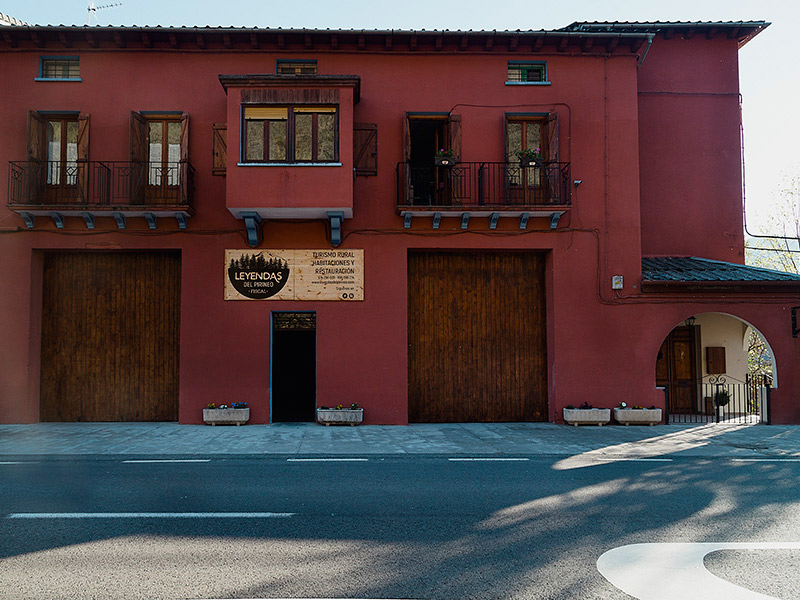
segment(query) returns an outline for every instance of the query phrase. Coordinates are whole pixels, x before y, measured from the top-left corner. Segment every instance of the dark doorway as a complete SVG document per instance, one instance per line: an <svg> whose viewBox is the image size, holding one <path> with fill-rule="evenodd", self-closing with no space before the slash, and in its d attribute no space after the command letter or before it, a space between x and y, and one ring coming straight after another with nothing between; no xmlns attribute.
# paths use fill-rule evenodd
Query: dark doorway
<svg viewBox="0 0 800 600"><path fill-rule="evenodd" d="M696 326L679 326L674 328L664 341L658 353L656 365L656 385L667 389L668 397L668 408L671 416L679 414L694 414L705 409L698 402L698 375L700 371L698 363L699 352L697 346L699 338Z"/></svg>
<svg viewBox="0 0 800 600"><path fill-rule="evenodd" d="M272 422L311 422L315 421L316 399L316 349L315 312L293 313L275 312L272 316L272 348L271 381Z"/></svg>
<svg viewBox="0 0 800 600"><path fill-rule="evenodd" d="M413 118L409 117L407 125L408 129L408 141L407 156L409 164L410 185L413 191L412 202L416 205L437 205L438 184L443 180L443 175L434 166L434 159L438 149L450 149L450 142L448 138L448 121L446 117L439 116L435 117Z"/></svg>

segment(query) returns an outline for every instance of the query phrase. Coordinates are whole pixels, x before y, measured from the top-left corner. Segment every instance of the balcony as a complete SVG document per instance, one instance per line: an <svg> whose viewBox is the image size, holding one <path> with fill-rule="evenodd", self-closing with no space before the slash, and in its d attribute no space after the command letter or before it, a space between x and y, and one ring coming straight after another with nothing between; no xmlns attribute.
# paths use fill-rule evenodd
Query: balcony
<svg viewBox="0 0 800 600"><path fill-rule="evenodd" d="M175 217L181 228L185 228L187 217L193 214L193 188L194 168L186 161L154 164L116 161L78 161L60 162L18 161L9 163L8 207L21 215L29 228L33 228L35 216L50 216L59 228L63 227L63 216L83 216L88 228L94 228L94 217L114 216L119 228L125 228L125 217L145 217L151 229L155 229L157 217Z"/></svg>
<svg viewBox="0 0 800 600"><path fill-rule="evenodd" d="M432 215L436 229L440 217L462 217L462 228L471 216L490 218L490 227L495 228L498 217L520 217L520 228L526 228L528 217L546 217L550 219L551 228L555 228L559 219L571 207L570 163L554 162L522 167L517 163L495 162L459 162L452 166L418 166L405 162L397 165L397 210L405 219L406 227L410 227L411 217Z"/></svg>

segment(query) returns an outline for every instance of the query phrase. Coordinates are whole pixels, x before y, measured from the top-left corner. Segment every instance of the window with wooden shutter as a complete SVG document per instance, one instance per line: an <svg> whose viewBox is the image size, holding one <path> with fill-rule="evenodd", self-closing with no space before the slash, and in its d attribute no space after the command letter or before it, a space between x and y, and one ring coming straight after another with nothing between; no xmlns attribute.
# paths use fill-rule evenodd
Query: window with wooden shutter
<svg viewBox="0 0 800 600"><path fill-rule="evenodd" d="M354 166L355 174L359 176L370 176L377 175L377 124L373 123L354 123L354 140L353 144L354 152Z"/></svg>
<svg viewBox="0 0 800 600"><path fill-rule="evenodd" d="M279 106L270 105L266 106L245 106L243 114L242 145L242 158L245 163L329 163L338 161L338 112L336 106Z"/></svg>
<svg viewBox="0 0 800 600"><path fill-rule="evenodd" d="M226 175L227 151L227 123L214 123L212 126L212 150L213 154L212 165L212 175Z"/></svg>

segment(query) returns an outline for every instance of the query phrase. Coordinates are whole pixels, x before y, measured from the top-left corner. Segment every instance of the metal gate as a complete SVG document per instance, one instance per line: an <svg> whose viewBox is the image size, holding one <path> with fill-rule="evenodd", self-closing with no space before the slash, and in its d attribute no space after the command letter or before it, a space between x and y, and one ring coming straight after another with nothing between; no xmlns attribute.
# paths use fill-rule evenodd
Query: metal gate
<svg viewBox="0 0 800 600"><path fill-rule="evenodd" d="M683 384L670 384L666 386L667 422L672 424L679 423L734 423L741 424L770 423L770 397L772 386L772 380L768 375L748 376L745 382L721 375L713 375L696 382ZM684 398L691 397L690 404L676 402L678 398ZM671 399L673 405L680 408L671 408Z"/></svg>

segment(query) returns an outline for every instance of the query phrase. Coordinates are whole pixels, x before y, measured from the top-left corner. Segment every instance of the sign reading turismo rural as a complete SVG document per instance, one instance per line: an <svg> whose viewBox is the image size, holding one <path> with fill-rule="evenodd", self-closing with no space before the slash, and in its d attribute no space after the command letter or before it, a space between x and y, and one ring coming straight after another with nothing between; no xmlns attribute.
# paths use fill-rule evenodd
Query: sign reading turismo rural
<svg viewBox="0 0 800 600"><path fill-rule="evenodd" d="M331 301L335 300L356 301L363 300L363 249L347 250L225 250L225 300L278 300Z"/></svg>

